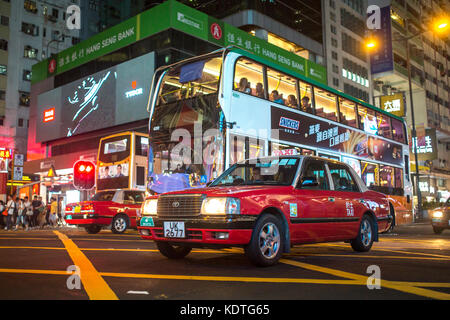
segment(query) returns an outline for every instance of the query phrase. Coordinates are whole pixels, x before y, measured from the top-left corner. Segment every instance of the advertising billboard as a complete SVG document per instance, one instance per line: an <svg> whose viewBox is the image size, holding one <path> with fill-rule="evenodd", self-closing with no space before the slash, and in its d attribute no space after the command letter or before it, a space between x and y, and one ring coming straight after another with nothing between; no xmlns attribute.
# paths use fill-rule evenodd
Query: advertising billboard
<svg viewBox="0 0 450 320"><path fill-rule="evenodd" d="M102 71L96 73L41 94L38 97L38 119L36 129L36 142L49 141L92 131L148 118L147 108L148 95L154 69L154 53L152 52Z"/></svg>
<svg viewBox="0 0 450 320"><path fill-rule="evenodd" d="M377 47L374 52L370 55L371 67L371 73L375 74L392 71L394 70L394 64L392 42L391 21L390 6L387 6L380 9L381 21L381 28L379 29L372 30L374 36L377 40Z"/></svg>
<svg viewBox="0 0 450 320"><path fill-rule="evenodd" d="M318 148L349 154L363 158L381 161L398 165L403 165L402 152L402 146L368 134L329 122L272 106L271 111L271 128L278 131L278 137L274 136L274 131L272 138Z"/></svg>

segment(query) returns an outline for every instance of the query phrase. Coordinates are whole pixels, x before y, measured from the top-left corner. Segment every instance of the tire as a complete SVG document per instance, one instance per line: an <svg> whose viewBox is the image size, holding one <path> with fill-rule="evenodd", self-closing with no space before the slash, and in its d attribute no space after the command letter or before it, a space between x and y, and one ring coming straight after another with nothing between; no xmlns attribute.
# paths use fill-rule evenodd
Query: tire
<svg viewBox="0 0 450 320"><path fill-rule="evenodd" d="M436 234L441 234L443 232L444 228L436 227L433 226L433 232Z"/></svg>
<svg viewBox="0 0 450 320"><path fill-rule="evenodd" d="M395 212L393 206L390 204L389 203L390 209L390 216L391 214L393 218L390 225L388 229L382 232L382 234L391 233L393 232L395 225Z"/></svg>
<svg viewBox="0 0 450 320"><path fill-rule="evenodd" d="M92 234L96 234L101 231L101 226L95 225L90 225L92 226L85 227L85 230L88 232L86 233Z"/></svg>
<svg viewBox="0 0 450 320"><path fill-rule="evenodd" d="M129 226L128 217L122 214L116 215L113 219L111 226L111 231L116 234L122 234L126 231Z"/></svg>
<svg viewBox="0 0 450 320"><path fill-rule="evenodd" d="M271 266L277 264L282 255L284 246L284 235L282 222L278 218L271 214L265 214L258 219L253 231L250 243L245 248L245 252L251 263L257 266L264 267Z"/></svg>
<svg viewBox="0 0 450 320"><path fill-rule="evenodd" d="M374 233L375 227L374 229L373 221L367 214L362 217L357 237L350 242L351 245L354 251L361 252L368 252L371 248L373 244L374 238Z"/></svg>
<svg viewBox="0 0 450 320"><path fill-rule="evenodd" d="M191 252L192 248L184 246L174 246L168 242L156 241L156 243L157 247L161 254L170 259L181 259L188 255Z"/></svg>

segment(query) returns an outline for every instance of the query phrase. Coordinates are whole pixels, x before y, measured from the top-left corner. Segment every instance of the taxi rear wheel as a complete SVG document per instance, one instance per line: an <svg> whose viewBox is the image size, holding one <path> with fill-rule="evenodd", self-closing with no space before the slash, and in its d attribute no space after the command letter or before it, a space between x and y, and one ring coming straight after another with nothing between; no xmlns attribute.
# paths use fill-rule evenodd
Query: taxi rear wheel
<svg viewBox="0 0 450 320"><path fill-rule="evenodd" d="M191 247L181 246L175 246L167 242L157 241L156 242L157 247L161 254L165 256L170 259L181 259L188 255L192 249Z"/></svg>
<svg viewBox="0 0 450 320"><path fill-rule="evenodd" d="M436 227L433 226L433 230L435 234L441 234L443 232L444 228Z"/></svg>
<svg viewBox="0 0 450 320"><path fill-rule="evenodd" d="M112 222L111 229L113 233L117 234L121 234L125 232L128 227L129 223L128 224L128 219L125 215L121 214L115 216Z"/></svg>
<svg viewBox="0 0 450 320"><path fill-rule="evenodd" d="M87 233L91 234L95 234L99 232L101 230L101 226L96 225L92 225L92 226L85 227L85 229L87 232Z"/></svg>
<svg viewBox="0 0 450 320"><path fill-rule="evenodd" d="M253 231L251 241L245 248L246 255L253 264L257 266L263 266L261 267L271 266L277 263L282 256L283 240L284 239L282 225L281 221L276 217L270 214L264 214L257 222Z"/></svg>
<svg viewBox="0 0 450 320"><path fill-rule="evenodd" d="M372 219L368 215L364 215L361 220L358 236L354 239L350 241L352 247L355 251L360 252L366 252L370 250L373 244L374 238L374 234L375 228L374 228Z"/></svg>

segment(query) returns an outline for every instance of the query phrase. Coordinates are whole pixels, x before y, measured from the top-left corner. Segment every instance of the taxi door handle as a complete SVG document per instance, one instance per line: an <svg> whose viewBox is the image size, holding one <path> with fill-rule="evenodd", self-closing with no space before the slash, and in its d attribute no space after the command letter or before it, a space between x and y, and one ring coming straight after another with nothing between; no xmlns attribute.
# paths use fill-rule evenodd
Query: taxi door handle
<svg viewBox="0 0 450 320"><path fill-rule="evenodd" d="M328 197L328 201L330 202L334 202L335 200L335 198L333 197Z"/></svg>

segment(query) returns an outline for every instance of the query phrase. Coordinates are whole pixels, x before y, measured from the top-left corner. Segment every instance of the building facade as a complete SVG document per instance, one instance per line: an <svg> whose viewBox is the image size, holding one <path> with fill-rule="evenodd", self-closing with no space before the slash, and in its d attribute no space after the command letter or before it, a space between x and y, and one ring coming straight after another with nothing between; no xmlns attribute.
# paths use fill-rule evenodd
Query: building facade
<svg viewBox="0 0 450 320"><path fill-rule="evenodd" d="M0 40L2 44L0 51L0 66L1 70L0 81L0 140L3 147L14 149L19 153L26 154L27 146L27 136L29 120L30 95L32 72L32 64L47 58L51 55L69 47L78 42L79 31L75 30L68 30L66 26L66 7L77 2L72 0L58 1L21 0L11 1L0 0L1 20Z"/></svg>

